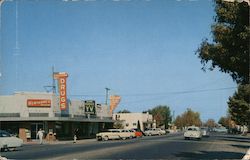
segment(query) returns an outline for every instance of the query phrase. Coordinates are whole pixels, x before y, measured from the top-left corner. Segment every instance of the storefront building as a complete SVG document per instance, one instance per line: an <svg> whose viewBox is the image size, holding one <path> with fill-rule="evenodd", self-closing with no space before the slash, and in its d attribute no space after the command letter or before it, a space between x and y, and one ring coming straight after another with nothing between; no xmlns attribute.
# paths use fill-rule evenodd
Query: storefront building
<svg viewBox="0 0 250 160"><path fill-rule="evenodd" d="M45 131L47 140L58 139L72 139L73 135L75 129L79 128L79 138L88 138L95 137L95 134L99 132L108 128L112 128L113 124L112 115L110 115L110 111L107 105L96 104L95 101L73 100L68 99L64 101L64 107L62 110L62 97L58 96L53 93L29 92L16 92L15 94L7 96L0 96L0 129L9 131L16 134L25 141L31 140L36 138L37 131L41 128Z"/></svg>
<svg viewBox="0 0 250 160"><path fill-rule="evenodd" d="M138 128L138 126L140 126L140 130L144 131L147 128L154 128L156 127L155 123L153 119L153 116L147 112L148 113L114 113L113 115L113 119L116 121L121 123L123 128L128 129Z"/></svg>

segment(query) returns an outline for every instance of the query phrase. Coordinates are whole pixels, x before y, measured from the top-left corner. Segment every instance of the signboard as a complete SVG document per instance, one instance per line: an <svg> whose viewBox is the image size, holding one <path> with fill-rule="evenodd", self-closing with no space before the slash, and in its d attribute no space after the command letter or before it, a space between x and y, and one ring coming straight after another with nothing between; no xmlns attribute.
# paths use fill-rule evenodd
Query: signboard
<svg viewBox="0 0 250 160"><path fill-rule="evenodd" d="M95 101L93 100L86 100L85 102L84 100L85 112L87 114L95 114L96 112L95 105Z"/></svg>
<svg viewBox="0 0 250 160"><path fill-rule="evenodd" d="M51 100L49 99L27 99L27 106L30 107L51 107Z"/></svg>
<svg viewBox="0 0 250 160"><path fill-rule="evenodd" d="M110 96L110 114L112 114L114 109L117 107L120 102L121 98L121 97L117 95L114 95Z"/></svg>
<svg viewBox="0 0 250 160"><path fill-rule="evenodd" d="M54 74L54 78L57 79L58 79L59 92L60 98L60 110L66 110L67 106L67 102L66 87L66 79L68 76L68 74L64 72L60 72L56 74Z"/></svg>

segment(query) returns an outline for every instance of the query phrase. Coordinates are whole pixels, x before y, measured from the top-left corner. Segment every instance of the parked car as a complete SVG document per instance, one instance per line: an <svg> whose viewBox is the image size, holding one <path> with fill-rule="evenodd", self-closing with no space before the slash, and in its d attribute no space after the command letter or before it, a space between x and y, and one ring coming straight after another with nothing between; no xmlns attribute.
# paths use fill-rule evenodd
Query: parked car
<svg viewBox="0 0 250 160"><path fill-rule="evenodd" d="M16 149L17 147L21 147L23 144L23 140L14 136L10 136L12 135L6 131L2 130L0 130L0 147L1 151L5 150L8 149L6 150Z"/></svg>
<svg viewBox="0 0 250 160"><path fill-rule="evenodd" d="M130 129L135 133L135 137L142 137L143 136L143 132L140 130L136 128L132 128L134 129Z"/></svg>
<svg viewBox="0 0 250 160"><path fill-rule="evenodd" d="M184 133L184 138L187 139L192 139L190 138L199 139L199 141L202 137L202 133L199 127L193 126L189 126L185 132Z"/></svg>
<svg viewBox="0 0 250 160"><path fill-rule="evenodd" d="M229 131L224 127L217 127L219 128L214 128L215 133L216 132L223 133L227 133Z"/></svg>
<svg viewBox="0 0 250 160"><path fill-rule="evenodd" d="M135 133L130 130L120 129L109 129L109 130L96 134L96 138L99 142L99 140L104 140L106 141L112 139L124 139L124 140L129 138L133 138L135 135L133 134Z"/></svg>
<svg viewBox="0 0 250 160"><path fill-rule="evenodd" d="M206 127L201 127L202 136L205 137L209 137L210 135L209 129Z"/></svg>
<svg viewBox="0 0 250 160"><path fill-rule="evenodd" d="M166 130L160 129L159 127L159 133L160 131L161 135L165 135L166 134Z"/></svg>
<svg viewBox="0 0 250 160"><path fill-rule="evenodd" d="M120 135L122 139L131 139L136 137L135 132L131 130L127 129L120 129L121 133L121 135Z"/></svg>
<svg viewBox="0 0 250 160"><path fill-rule="evenodd" d="M166 131L163 130L159 128L149 128L151 129L146 129L144 132L145 135L148 136L157 135L161 135L166 134Z"/></svg>

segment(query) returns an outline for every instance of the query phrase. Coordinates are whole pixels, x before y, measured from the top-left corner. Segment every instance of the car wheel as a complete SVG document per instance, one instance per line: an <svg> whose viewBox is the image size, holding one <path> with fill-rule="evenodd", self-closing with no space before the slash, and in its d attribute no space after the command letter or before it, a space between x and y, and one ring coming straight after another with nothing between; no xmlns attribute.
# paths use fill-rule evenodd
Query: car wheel
<svg viewBox="0 0 250 160"><path fill-rule="evenodd" d="M120 139L125 140L126 140L126 137L123 137Z"/></svg>
<svg viewBox="0 0 250 160"><path fill-rule="evenodd" d="M15 151L17 149L15 148L9 148L9 151Z"/></svg>
<svg viewBox="0 0 250 160"><path fill-rule="evenodd" d="M104 136L103 139L104 141L108 141L109 140L108 136Z"/></svg>
<svg viewBox="0 0 250 160"><path fill-rule="evenodd" d="M8 151L8 147L7 144L4 144L1 149L1 151L2 151L5 152L3 151Z"/></svg>

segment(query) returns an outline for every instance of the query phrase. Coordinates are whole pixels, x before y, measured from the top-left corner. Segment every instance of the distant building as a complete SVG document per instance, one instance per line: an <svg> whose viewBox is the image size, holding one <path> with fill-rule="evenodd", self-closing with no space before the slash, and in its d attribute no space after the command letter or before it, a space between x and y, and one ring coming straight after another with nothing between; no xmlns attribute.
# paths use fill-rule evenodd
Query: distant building
<svg viewBox="0 0 250 160"><path fill-rule="evenodd" d="M0 129L9 131L19 135L24 141L31 139L35 139L37 131L41 128L50 136L54 138L61 139L72 139L74 130L77 128L79 129L79 137L84 138L94 137L96 133L107 128L112 128L114 120L113 122L109 109L107 105L96 104L94 101L72 100L67 99L67 105L66 110L61 110L59 104L59 96L52 93L30 92L18 92L13 95L4 96L0 96ZM88 105L84 106L86 102Z"/></svg>
<svg viewBox="0 0 250 160"><path fill-rule="evenodd" d="M113 115L113 119L121 123L125 129L129 129L136 128L138 127L138 123L140 123L140 128L143 132L145 129L146 128L152 128L154 126L153 123L153 116L151 114L147 113L114 113Z"/></svg>

